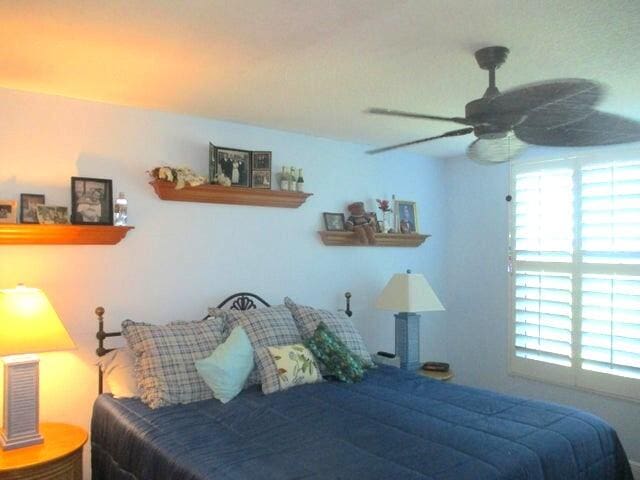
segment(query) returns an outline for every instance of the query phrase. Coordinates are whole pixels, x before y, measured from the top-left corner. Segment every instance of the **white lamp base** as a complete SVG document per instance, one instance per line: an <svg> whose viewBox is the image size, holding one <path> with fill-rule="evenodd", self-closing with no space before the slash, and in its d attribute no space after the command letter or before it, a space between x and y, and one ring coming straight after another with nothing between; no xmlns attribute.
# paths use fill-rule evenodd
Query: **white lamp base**
<svg viewBox="0 0 640 480"><path fill-rule="evenodd" d="M0 432L0 445L4 451L44 442L39 432L39 358L35 355L15 355L3 357L4 369L4 399L3 428Z"/></svg>

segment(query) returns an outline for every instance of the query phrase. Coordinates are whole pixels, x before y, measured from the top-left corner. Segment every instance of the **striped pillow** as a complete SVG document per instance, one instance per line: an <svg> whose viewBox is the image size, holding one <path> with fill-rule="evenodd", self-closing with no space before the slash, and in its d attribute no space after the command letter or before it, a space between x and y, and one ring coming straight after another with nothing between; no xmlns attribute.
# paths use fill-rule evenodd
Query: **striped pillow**
<svg viewBox="0 0 640 480"><path fill-rule="evenodd" d="M137 383L141 393L141 400L152 408L204 400L213 397L212 391L196 371L195 361L206 357L225 340L227 334L224 319L209 317L203 320L190 322L176 322L165 325L154 325L126 320L122 323L122 333L135 356L135 366Z"/></svg>
<svg viewBox="0 0 640 480"><path fill-rule="evenodd" d="M325 310L321 310L306 306L299 305L289 298L287 296L284 300L285 305L291 311L302 337L306 340L312 337L320 324L324 323L330 332L331 332L354 354L361 360L364 367L368 368L373 366L373 362L370 354L362 337L350 319L344 314L340 312L336 313Z"/></svg>
<svg viewBox="0 0 640 480"><path fill-rule="evenodd" d="M302 339L291 313L287 307L283 305L247 310L229 310L209 309L209 315L217 315L224 311L228 332L239 326L245 330L251 342L254 352L261 347L278 346L302 343ZM247 381L246 386L262 383L258 369L254 368ZM259 360L255 355L256 366Z"/></svg>

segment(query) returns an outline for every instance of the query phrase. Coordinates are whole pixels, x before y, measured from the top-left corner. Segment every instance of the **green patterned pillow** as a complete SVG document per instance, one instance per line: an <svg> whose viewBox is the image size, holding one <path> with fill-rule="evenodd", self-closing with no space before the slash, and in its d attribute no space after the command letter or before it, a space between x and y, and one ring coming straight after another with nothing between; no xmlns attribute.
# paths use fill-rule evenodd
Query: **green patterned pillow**
<svg viewBox="0 0 640 480"><path fill-rule="evenodd" d="M310 350L319 361L323 363L329 374L335 376L341 381L349 383L357 382L362 380L364 373L364 369L361 360L348 349L343 342L332 333L324 322L320 322L313 335L304 342L306 347Z"/></svg>

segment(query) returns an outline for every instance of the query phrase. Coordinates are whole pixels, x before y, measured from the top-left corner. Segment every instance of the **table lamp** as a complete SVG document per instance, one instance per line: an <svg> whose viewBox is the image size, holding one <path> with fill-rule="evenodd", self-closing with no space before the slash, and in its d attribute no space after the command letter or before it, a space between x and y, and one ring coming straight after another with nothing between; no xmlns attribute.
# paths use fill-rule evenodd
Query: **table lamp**
<svg viewBox="0 0 640 480"><path fill-rule="evenodd" d="M39 432L39 358L35 353L73 349L75 345L45 294L40 290L19 285L17 288L0 290L0 352L4 365L4 395L3 428L0 432L0 446L6 450L42 443L43 439Z"/></svg>
<svg viewBox="0 0 640 480"><path fill-rule="evenodd" d="M444 308L426 279L422 274L414 274L408 269L406 274L395 274L387 284L377 299L376 308L386 310L399 311L395 316L395 353L400 356L400 369L415 370L420 367L420 346L419 323L420 316L415 312L432 311L443 311Z"/></svg>

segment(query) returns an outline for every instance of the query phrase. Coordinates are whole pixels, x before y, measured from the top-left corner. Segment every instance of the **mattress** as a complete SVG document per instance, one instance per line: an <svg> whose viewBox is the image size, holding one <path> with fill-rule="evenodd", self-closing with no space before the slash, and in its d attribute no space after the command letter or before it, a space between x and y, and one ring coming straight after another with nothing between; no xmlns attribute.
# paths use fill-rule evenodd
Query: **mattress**
<svg viewBox="0 0 640 480"><path fill-rule="evenodd" d="M629 480L633 478L625 453L613 428L596 416L571 408L438 381L388 366L369 371L363 383L350 384L328 381L320 384L306 385L266 396L256 388L249 389L227 404L212 400L151 410L136 399L115 399L109 395L100 395L95 403L92 420L92 463L94 480L229 479L424 479L443 480L488 479Z"/></svg>

